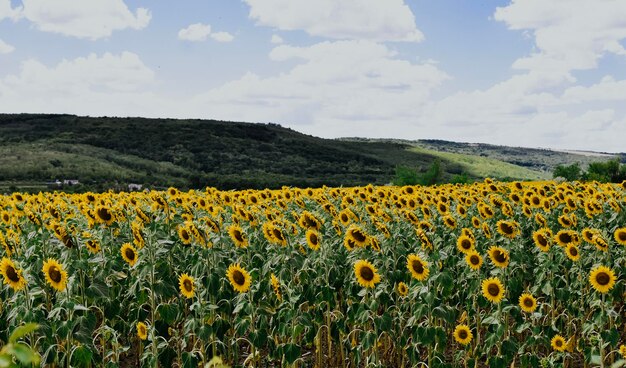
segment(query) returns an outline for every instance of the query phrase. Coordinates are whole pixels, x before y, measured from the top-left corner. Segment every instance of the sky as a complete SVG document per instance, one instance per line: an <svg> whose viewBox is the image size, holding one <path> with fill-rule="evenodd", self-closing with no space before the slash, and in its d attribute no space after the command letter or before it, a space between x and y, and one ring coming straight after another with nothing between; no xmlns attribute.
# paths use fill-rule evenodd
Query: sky
<svg viewBox="0 0 626 368"><path fill-rule="evenodd" d="M130 116L172 118L195 118L280 124L301 132L325 138L352 137L434 139L541 148L626 152L626 0L136 0L0 0L0 113L66 113L94 116Z"/></svg>

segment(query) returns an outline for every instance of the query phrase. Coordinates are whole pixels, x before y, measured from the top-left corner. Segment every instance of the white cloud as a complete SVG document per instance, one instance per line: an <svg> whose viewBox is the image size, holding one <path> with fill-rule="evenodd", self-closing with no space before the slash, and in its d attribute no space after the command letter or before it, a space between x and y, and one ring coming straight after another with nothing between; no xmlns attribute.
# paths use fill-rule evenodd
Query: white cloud
<svg viewBox="0 0 626 368"><path fill-rule="evenodd" d="M21 12L22 8L21 7L15 8L13 8L10 0L0 0L0 22L4 19L11 19L15 21L19 19L21 16Z"/></svg>
<svg viewBox="0 0 626 368"><path fill-rule="evenodd" d="M424 38L423 34L417 29L412 11L402 0L318 0L314 1L304 0L244 0L250 7L249 18L256 20L259 25L274 27L283 30L303 30L311 35L335 39L347 39L381 41L400 41L419 42Z"/></svg>
<svg viewBox="0 0 626 368"><path fill-rule="evenodd" d="M9 75L0 80L0 110L6 112L51 112L96 115L107 115L122 114L151 116L151 111L158 111L159 106L154 99L146 99L148 89L155 81L154 72L144 64L135 53L124 52L118 55L107 53L99 57L95 54L70 60L63 60L57 66L49 67L36 60L28 60L22 63L19 74Z"/></svg>
<svg viewBox="0 0 626 368"><path fill-rule="evenodd" d="M496 9L494 19L505 22L513 30L528 30L533 32L537 51L529 56L517 60L513 66L519 69L540 70L582 70L596 68L599 59L606 53L626 55L626 51L619 41L626 38L626 23L623 18L626 13L626 2L622 0L550 0L513 0L510 5Z"/></svg>
<svg viewBox="0 0 626 368"><path fill-rule="evenodd" d="M221 42L231 42L234 38L234 36L227 32L218 32L210 34L212 35L209 36L216 41Z"/></svg>
<svg viewBox="0 0 626 368"><path fill-rule="evenodd" d="M123 0L93 0L85 1L63 0L23 0L23 16L35 24L40 31L58 33L68 36L93 40L110 36L113 31L127 29L143 29L148 25L151 19L151 14L147 8L138 8L135 13L131 12Z"/></svg>
<svg viewBox="0 0 626 368"><path fill-rule="evenodd" d="M278 35L274 35L276 34L272 35L270 42L274 44L281 44L285 41Z"/></svg>
<svg viewBox="0 0 626 368"><path fill-rule="evenodd" d="M7 54L13 52L15 49L15 47L6 43L1 39L0 40L0 54Z"/></svg>
<svg viewBox="0 0 626 368"><path fill-rule="evenodd" d="M202 41L206 40L211 33L211 26L200 23L196 23L190 25L186 28L180 30L178 34L178 38L182 40L191 41Z"/></svg>
<svg viewBox="0 0 626 368"><path fill-rule="evenodd" d="M204 24L200 23L192 24L185 28L180 30L178 34L178 38L182 40L196 42L205 41L210 37L214 40L220 42L229 42L233 40L234 36L227 32L212 32L211 26Z"/></svg>
<svg viewBox="0 0 626 368"><path fill-rule="evenodd" d="M431 91L449 77L432 64L414 64L397 58L395 53L383 45L366 41L325 42L308 47L278 46L270 54L270 58L275 61L301 60L292 70L266 79L250 72L239 79L195 97L185 108L186 111L210 112L211 117L220 119L254 121L272 121L296 125L299 130L331 133L337 133L338 129L345 128L354 135L363 135L363 131L386 131L384 124L394 121L407 122L406 118L413 116L429 98ZM330 124L335 127L329 131L326 124Z"/></svg>

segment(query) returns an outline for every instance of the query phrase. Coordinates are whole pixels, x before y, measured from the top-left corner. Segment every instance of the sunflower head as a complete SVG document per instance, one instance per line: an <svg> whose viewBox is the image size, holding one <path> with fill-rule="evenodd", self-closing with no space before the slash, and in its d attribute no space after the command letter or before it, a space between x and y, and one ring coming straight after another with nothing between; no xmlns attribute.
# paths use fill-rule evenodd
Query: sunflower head
<svg viewBox="0 0 626 368"><path fill-rule="evenodd" d="M97 240L93 239L88 239L85 243L85 245L90 252L95 254L99 252L101 248L100 249L100 244Z"/></svg>
<svg viewBox="0 0 626 368"><path fill-rule="evenodd" d="M316 230L312 229L308 229L306 233L306 238L307 244L309 248L316 251L320 249L320 238L319 234Z"/></svg>
<svg viewBox="0 0 626 368"><path fill-rule="evenodd" d="M138 259L138 255L137 251L134 247L134 246L129 243L124 243L121 248L120 250L122 257L131 267L135 265L137 263Z"/></svg>
<svg viewBox="0 0 626 368"><path fill-rule="evenodd" d="M270 283L274 292L276 296L279 301L282 301L282 297L280 289L280 282L278 278L276 277L274 273L271 273L270 279Z"/></svg>
<svg viewBox="0 0 626 368"><path fill-rule="evenodd" d="M138 322L136 325L137 332L137 336L142 340L146 340L148 336L148 332L146 324L143 322Z"/></svg>
<svg viewBox="0 0 626 368"><path fill-rule="evenodd" d="M472 238L467 235L462 235L458 237L457 242L457 249L461 252L466 254L473 250L474 246L474 242Z"/></svg>
<svg viewBox="0 0 626 368"><path fill-rule="evenodd" d="M230 236L236 247L240 248L244 248L248 246L248 241L246 236L241 227L237 224L233 224L228 228L228 232Z"/></svg>
<svg viewBox="0 0 626 368"><path fill-rule="evenodd" d="M472 252L467 253L465 257L465 260L469 267L473 270L479 270L482 265L483 261L483 259L481 255L477 252L476 251L472 251Z"/></svg>
<svg viewBox="0 0 626 368"><path fill-rule="evenodd" d="M545 229L541 229L534 232L533 233L533 239L534 243L541 251L546 252L550 249L550 238L549 234L546 233Z"/></svg>
<svg viewBox="0 0 626 368"><path fill-rule="evenodd" d="M429 270L428 265L424 260L422 260L420 256L415 254L410 254L407 259L407 267L411 274L413 278L417 279L419 281L423 281L427 278L429 274Z"/></svg>
<svg viewBox="0 0 626 368"><path fill-rule="evenodd" d="M194 278L190 276L186 273L183 273L179 278L179 289L182 295L186 298L192 298L195 294L195 282Z"/></svg>
<svg viewBox="0 0 626 368"><path fill-rule="evenodd" d="M529 293L523 293L519 298L519 305L520 307L524 312L531 313L535 311L537 307L537 303L535 298Z"/></svg>
<svg viewBox="0 0 626 368"><path fill-rule="evenodd" d="M609 268L605 266L598 266L590 272L589 280L593 288L597 291L601 293L606 293L614 287L616 281L616 277L613 271Z"/></svg>
<svg viewBox="0 0 626 368"><path fill-rule="evenodd" d="M623 228L618 228L614 233L614 237L615 241L622 245L626 246L626 227L621 227Z"/></svg>
<svg viewBox="0 0 626 368"><path fill-rule="evenodd" d="M67 278L68 280L67 272L63 268L63 267L60 263L53 259L49 259L43 263L42 271L48 284L58 291L65 291L67 284Z"/></svg>
<svg viewBox="0 0 626 368"><path fill-rule="evenodd" d="M95 212L96 218L99 222L103 223L109 226L115 221L115 217L111 209L107 206L102 205L97 207Z"/></svg>
<svg viewBox="0 0 626 368"><path fill-rule="evenodd" d="M580 258L580 252L579 248L575 245L569 243L565 249L565 250L567 257L573 261L578 261Z"/></svg>
<svg viewBox="0 0 626 368"><path fill-rule="evenodd" d="M235 290L240 293L246 292L250 289L251 283L251 278L250 274L237 263L235 264L231 264L228 269L226 275L229 281Z"/></svg>
<svg viewBox="0 0 626 368"><path fill-rule="evenodd" d="M488 252L489 257L494 264L498 267L503 268L507 267L510 259L509 254L504 248L497 246L491 246Z"/></svg>
<svg viewBox="0 0 626 368"><path fill-rule="evenodd" d="M564 351L567 347L567 345L565 339L561 335L557 334L551 340L551 347L556 351L560 351L560 352Z"/></svg>
<svg viewBox="0 0 626 368"><path fill-rule="evenodd" d="M473 335L468 325L462 324L458 324L460 325L457 325L453 333L453 338L454 336L455 341L462 345L468 345L471 341L473 337Z"/></svg>
<svg viewBox="0 0 626 368"><path fill-rule="evenodd" d="M369 242L369 236L359 227L355 224L351 224L346 233L346 237L352 240L353 243L358 247L365 247Z"/></svg>
<svg viewBox="0 0 626 368"><path fill-rule="evenodd" d="M0 263L0 272L4 279L4 283L10 286L13 290L17 291L23 289L26 285L26 281L22 274L22 270L17 268L11 259L4 257Z"/></svg>
<svg viewBox="0 0 626 368"><path fill-rule="evenodd" d="M505 292L504 286L498 278L488 278L490 279L483 280L481 285L482 289L483 296L491 302L495 303L499 303L503 299Z"/></svg>
<svg viewBox="0 0 626 368"><path fill-rule="evenodd" d="M366 260L358 260L354 265L354 270L356 279L361 286L368 288L373 288L376 284L380 282L380 277L375 267L371 263Z"/></svg>
<svg viewBox="0 0 626 368"><path fill-rule="evenodd" d="M404 297L408 295L408 286L403 282L399 282L397 285L396 290L399 296Z"/></svg>
<svg viewBox="0 0 626 368"><path fill-rule="evenodd" d="M519 233L519 225L516 221L511 221L499 220L497 223L497 231L502 235L508 238L512 239L516 237Z"/></svg>

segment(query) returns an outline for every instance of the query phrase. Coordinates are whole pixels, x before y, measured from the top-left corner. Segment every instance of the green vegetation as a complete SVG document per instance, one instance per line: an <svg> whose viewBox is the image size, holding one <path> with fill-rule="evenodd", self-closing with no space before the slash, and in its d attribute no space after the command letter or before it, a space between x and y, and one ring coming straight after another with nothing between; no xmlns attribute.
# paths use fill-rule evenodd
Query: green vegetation
<svg viewBox="0 0 626 368"><path fill-rule="evenodd" d="M456 162L461 168L461 172L455 172L461 179L465 174L465 180L469 174L475 178L480 178L489 177L504 180L541 180L549 178L549 174L532 170L527 168L490 158L467 154L438 151L418 146L415 146L410 149L413 152L432 155L448 162Z"/></svg>
<svg viewBox="0 0 626 368"><path fill-rule="evenodd" d="M306 135L272 124L257 124L202 120L147 119L137 118L92 118L69 115L44 115L21 114L17 115L0 115L0 191L15 190L35 191L59 188L48 184L56 180L77 179L82 185L62 187L65 191L105 190L110 189L127 190L130 182L157 189L174 186L184 189L210 186L222 189L261 188L279 188L283 186L316 187L326 186L352 186L368 184L387 184L393 179L395 166L402 165L426 169L435 158L431 155L408 151L406 144L387 142L365 143L323 139ZM442 174L450 180L460 168L452 162L442 162L448 171Z"/></svg>
<svg viewBox="0 0 626 368"><path fill-rule="evenodd" d="M562 177L569 181L578 180L588 181L611 182L618 183L626 180L626 165L621 165L619 159L614 159L603 162L594 162L589 165L587 171L583 171L577 163L569 165L558 165L554 170L553 175L555 178Z"/></svg>

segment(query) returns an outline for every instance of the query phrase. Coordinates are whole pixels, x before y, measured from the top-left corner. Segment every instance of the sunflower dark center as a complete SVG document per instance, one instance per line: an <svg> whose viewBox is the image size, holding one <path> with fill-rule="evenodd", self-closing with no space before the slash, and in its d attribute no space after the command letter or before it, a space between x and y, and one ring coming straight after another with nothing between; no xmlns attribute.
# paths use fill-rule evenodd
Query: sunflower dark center
<svg viewBox="0 0 626 368"><path fill-rule="evenodd" d="M480 259L479 256L475 255L471 255L473 256L470 256L470 263L473 265L478 265L480 263Z"/></svg>
<svg viewBox="0 0 626 368"><path fill-rule="evenodd" d="M622 231L618 232L617 236L620 241L626 241L626 231Z"/></svg>
<svg viewBox="0 0 626 368"><path fill-rule="evenodd" d="M569 243L572 241L572 237L571 234L567 233L562 233L559 235L559 239L564 243Z"/></svg>
<svg viewBox="0 0 626 368"><path fill-rule="evenodd" d="M131 248L127 248L126 250L125 248L125 254L127 258L131 261L133 261L134 260L136 256L135 253Z"/></svg>
<svg viewBox="0 0 626 368"><path fill-rule="evenodd" d="M539 234L537 236L537 240L539 244L543 247L546 247L548 245L548 241L547 240L543 235Z"/></svg>
<svg viewBox="0 0 626 368"><path fill-rule="evenodd" d="M458 335L460 339L465 340L468 336L467 330L463 329L459 331Z"/></svg>
<svg viewBox="0 0 626 368"><path fill-rule="evenodd" d="M412 267L415 272L419 274L422 274L424 271L423 263L418 260L414 260L412 263Z"/></svg>
<svg viewBox="0 0 626 368"><path fill-rule="evenodd" d="M188 240L190 237L190 235L188 231L184 229L181 232L182 237L184 240Z"/></svg>
<svg viewBox="0 0 626 368"><path fill-rule="evenodd" d="M373 280L374 276L374 274L373 270L369 267L367 266L363 266L360 270L360 275L364 280L368 282Z"/></svg>
<svg viewBox="0 0 626 368"><path fill-rule="evenodd" d="M316 234L312 233L309 236L309 240L312 244L316 245L318 242L318 238Z"/></svg>
<svg viewBox="0 0 626 368"><path fill-rule="evenodd" d="M498 296L500 293L500 289L498 285L494 283L490 283L492 284L489 284L487 289L489 294L494 297Z"/></svg>
<svg viewBox="0 0 626 368"><path fill-rule="evenodd" d="M233 233L235 239L239 242L244 242L243 234L238 230L235 230Z"/></svg>
<svg viewBox="0 0 626 368"><path fill-rule="evenodd" d="M506 262L507 258L505 253L499 250L495 250L494 253L494 258L497 262L502 263Z"/></svg>
<svg viewBox="0 0 626 368"><path fill-rule="evenodd" d="M463 239L461 242L461 247L466 250L471 248L472 246L471 241L468 239Z"/></svg>
<svg viewBox="0 0 626 368"><path fill-rule="evenodd" d="M348 221L348 216L346 214L342 214L341 217L341 221L344 222L344 223Z"/></svg>
<svg viewBox="0 0 626 368"><path fill-rule="evenodd" d="M610 276L605 272L601 272L597 274L596 279L597 283L600 285L605 286L603 285L608 285L610 281Z"/></svg>
<svg viewBox="0 0 626 368"><path fill-rule="evenodd" d="M532 299L527 297L523 301L524 306L529 308L533 307L534 304Z"/></svg>
<svg viewBox="0 0 626 368"><path fill-rule="evenodd" d="M280 241L284 241L285 239L282 233L279 229L273 229L272 232L275 238L279 240Z"/></svg>
<svg viewBox="0 0 626 368"><path fill-rule="evenodd" d="M532 198L532 202L534 205L538 205L540 202L540 201L539 197L535 197L537 196L533 197Z"/></svg>
<svg viewBox="0 0 626 368"><path fill-rule="evenodd" d="M191 280L187 279L186 278L183 282L183 286L186 292L191 292L193 287Z"/></svg>
<svg viewBox="0 0 626 368"><path fill-rule="evenodd" d="M245 283L245 278L242 272L238 270L235 270L233 273L233 279L236 284L240 286L243 286Z"/></svg>
<svg viewBox="0 0 626 368"><path fill-rule="evenodd" d="M555 344L558 348L559 347L563 346L563 341L561 339L557 339L555 342Z"/></svg>
<svg viewBox="0 0 626 368"><path fill-rule="evenodd" d="M112 219L112 215L111 214L107 208L101 208L97 210L97 212L98 216L104 221L106 222L111 220Z"/></svg>
<svg viewBox="0 0 626 368"><path fill-rule="evenodd" d="M48 274L50 278L53 282L57 283L61 282L62 277L59 269L54 265L49 268Z"/></svg>
<svg viewBox="0 0 626 368"><path fill-rule="evenodd" d="M575 247L570 247L569 251L570 255L574 257L578 255L578 249Z"/></svg>
<svg viewBox="0 0 626 368"><path fill-rule="evenodd" d="M366 236L359 230L353 230L352 233L353 238L358 242L361 243L366 241Z"/></svg>
<svg viewBox="0 0 626 368"><path fill-rule="evenodd" d="M507 223L502 223L500 226L501 231L508 235L512 234L514 231L514 227Z"/></svg>
<svg viewBox="0 0 626 368"><path fill-rule="evenodd" d="M20 278L15 268L10 265L9 264L6 268L6 274L9 280L13 282L17 282L21 279Z"/></svg>

